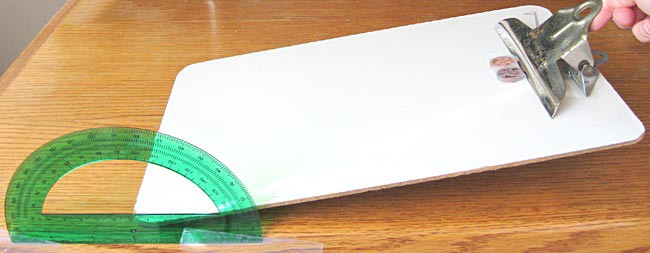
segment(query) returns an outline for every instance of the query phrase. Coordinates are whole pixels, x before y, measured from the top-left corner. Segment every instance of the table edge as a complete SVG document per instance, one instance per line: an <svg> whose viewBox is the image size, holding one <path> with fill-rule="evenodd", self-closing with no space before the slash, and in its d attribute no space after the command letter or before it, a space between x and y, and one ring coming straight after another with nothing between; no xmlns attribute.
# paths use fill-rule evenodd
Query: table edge
<svg viewBox="0 0 650 253"><path fill-rule="evenodd" d="M70 11L80 0L67 0L64 4L46 24L43 28L13 62L7 69L4 74L0 76L0 96L5 92L27 63L43 44Z"/></svg>

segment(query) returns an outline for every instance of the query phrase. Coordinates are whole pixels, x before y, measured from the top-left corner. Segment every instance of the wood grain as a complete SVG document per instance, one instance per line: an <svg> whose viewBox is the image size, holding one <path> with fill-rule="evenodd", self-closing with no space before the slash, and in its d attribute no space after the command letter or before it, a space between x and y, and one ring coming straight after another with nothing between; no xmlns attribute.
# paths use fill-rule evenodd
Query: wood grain
<svg viewBox="0 0 650 253"><path fill-rule="evenodd" d="M0 77L0 96L11 82L22 69L24 65L39 48L42 44L49 36L55 27L60 23L62 19L77 2L77 0L68 0L46 24L43 28L28 45L19 56Z"/></svg>
<svg viewBox="0 0 650 253"><path fill-rule="evenodd" d="M4 194L13 171L29 153L49 140L72 131L99 126L128 126L157 130L176 74L185 66L191 63L358 33L527 4L542 5L556 12L560 7L576 5L581 1L484 1L476 0L460 1L388 0L330 1L202 1L112 0L102 1L74 0L54 19L0 81L0 193ZM337 198L261 210L266 236L322 242L328 252L364 251L427 252L650 252L650 142L643 140L631 146L538 163ZM129 213L141 180L144 164L103 163L73 172L58 183L47 201L46 212L85 212L89 210ZM620 30L610 23L604 30L590 34L591 47L610 53L610 61L600 69L643 122L650 122L650 45L639 44L629 32ZM73 252L176 252L181 250L176 245L64 245L62 250ZM4 198L0 198L0 213L4 213ZM4 229L4 216L0 216L0 228Z"/></svg>

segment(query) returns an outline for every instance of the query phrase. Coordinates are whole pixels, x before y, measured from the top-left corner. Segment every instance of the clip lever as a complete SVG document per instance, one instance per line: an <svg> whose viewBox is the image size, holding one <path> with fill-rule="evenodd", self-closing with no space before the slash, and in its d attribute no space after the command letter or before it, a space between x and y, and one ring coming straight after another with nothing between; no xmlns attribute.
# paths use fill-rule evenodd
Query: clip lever
<svg viewBox="0 0 650 253"><path fill-rule="evenodd" d="M591 23L602 7L602 3L598 0L588 0L575 7L562 9L536 28L532 29L517 18L510 18L500 21L497 26L497 31L511 53L517 57L534 90L550 116L554 117L566 92L566 83L574 83L585 97L589 95L600 75L597 66L607 60L607 55L601 52L591 51L587 38L588 28ZM601 56L601 61L594 62L593 53Z"/></svg>

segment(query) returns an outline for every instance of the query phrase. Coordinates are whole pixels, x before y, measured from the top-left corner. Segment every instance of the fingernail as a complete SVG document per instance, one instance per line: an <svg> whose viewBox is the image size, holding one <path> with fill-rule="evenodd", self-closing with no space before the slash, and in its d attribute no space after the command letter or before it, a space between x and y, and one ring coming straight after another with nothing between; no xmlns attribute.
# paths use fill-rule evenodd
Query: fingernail
<svg viewBox="0 0 650 253"><path fill-rule="evenodd" d="M633 28L633 32L635 36L640 42L644 42L645 43L650 42L650 19L646 19L638 23Z"/></svg>
<svg viewBox="0 0 650 253"><path fill-rule="evenodd" d="M645 21L647 22L643 22L640 31L642 38L643 36L642 42L650 42L650 21Z"/></svg>

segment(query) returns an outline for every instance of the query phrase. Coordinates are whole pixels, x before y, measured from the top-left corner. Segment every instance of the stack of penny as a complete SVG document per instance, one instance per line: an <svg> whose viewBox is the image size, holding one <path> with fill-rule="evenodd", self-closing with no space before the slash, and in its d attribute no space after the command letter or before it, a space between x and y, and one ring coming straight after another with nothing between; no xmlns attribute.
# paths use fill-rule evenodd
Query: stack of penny
<svg viewBox="0 0 650 253"><path fill-rule="evenodd" d="M493 58L490 62L490 66L497 76L498 80L503 82L510 83L516 82L523 79L524 75L523 71L519 66L516 59L511 56L501 56Z"/></svg>

